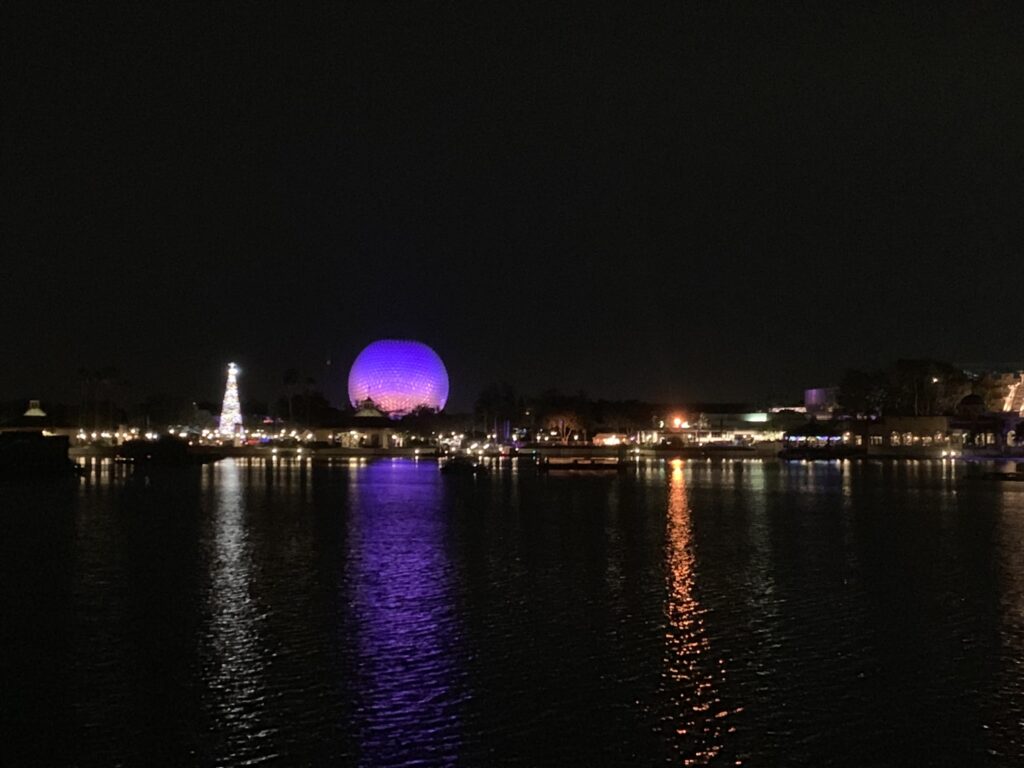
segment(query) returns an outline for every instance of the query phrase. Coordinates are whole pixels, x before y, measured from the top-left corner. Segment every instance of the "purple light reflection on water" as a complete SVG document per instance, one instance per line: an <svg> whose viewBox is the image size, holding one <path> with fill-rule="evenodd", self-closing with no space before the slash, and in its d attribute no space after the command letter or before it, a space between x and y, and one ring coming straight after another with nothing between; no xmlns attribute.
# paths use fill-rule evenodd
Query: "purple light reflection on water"
<svg viewBox="0 0 1024 768"><path fill-rule="evenodd" d="M356 636L355 671L360 693L356 715L362 765L453 764L458 761L462 733L460 710L467 693L464 671L459 668L461 629L453 586L454 568L446 552L446 519L443 508L441 479L433 465L402 460L374 462L352 473L350 484L351 510L349 536L348 580L352 597L350 608Z"/></svg>

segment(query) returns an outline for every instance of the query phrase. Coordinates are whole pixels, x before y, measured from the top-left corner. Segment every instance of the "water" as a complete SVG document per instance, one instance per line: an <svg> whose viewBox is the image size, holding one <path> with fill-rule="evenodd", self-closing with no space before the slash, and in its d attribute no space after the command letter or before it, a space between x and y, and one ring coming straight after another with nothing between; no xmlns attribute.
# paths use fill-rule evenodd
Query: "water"
<svg viewBox="0 0 1024 768"><path fill-rule="evenodd" d="M434 463L393 460L309 467L228 461L129 480L120 468L103 464L86 479L54 487L0 485L0 765L607 765L1010 766L1024 763L1024 485L981 481L942 463L866 464L654 463L625 476L538 476L532 471L501 471L484 478L441 476Z"/></svg>

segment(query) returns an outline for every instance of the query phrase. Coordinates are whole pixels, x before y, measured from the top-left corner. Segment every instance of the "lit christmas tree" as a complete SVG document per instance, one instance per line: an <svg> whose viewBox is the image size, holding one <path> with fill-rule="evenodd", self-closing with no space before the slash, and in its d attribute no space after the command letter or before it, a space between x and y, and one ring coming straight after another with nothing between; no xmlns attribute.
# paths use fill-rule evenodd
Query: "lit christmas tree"
<svg viewBox="0 0 1024 768"><path fill-rule="evenodd" d="M238 392L237 381L238 367L233 363L229 363L227 381L220 419L219 431L222 436L229 437L234 437L242 426L242 418Z"/></svg>

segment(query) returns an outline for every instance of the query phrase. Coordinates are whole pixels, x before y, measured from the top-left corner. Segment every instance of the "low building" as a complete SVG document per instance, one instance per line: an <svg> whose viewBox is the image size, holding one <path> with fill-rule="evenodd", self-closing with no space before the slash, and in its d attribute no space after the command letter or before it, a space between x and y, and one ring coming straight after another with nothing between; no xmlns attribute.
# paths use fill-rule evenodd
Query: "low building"
<svg viewBox="0 0 1024 768"><path fill-rule="evenodd" d="M630 436L624 433L602 432L594 435L592 441L593 445L598 446L616 446L630 443Z"/></svg>
<svg viewBox="0 0 1024 768"><path fill-rule="evenodd" d="M1012 449L1018 448L1015 432L1023 417L1018 413L1005 407L1003 411L986 411L981 396L971 394L963 398L950 424L963 435L963 443L966 451L980 455L1001 455ZM1011 391L1008 401L1015 397L1015 393Z"/></svg>
<svg viewBox="0 0 1024 768"><path fill-rule="evenodd" d="M43 410L39 400L30 400L26 411L21 415L0 424L0 432L35 432L50 436L64 436L70 438L74 437L79 431L75 428L61 423Z"/></svg>
<svg viewBox="0 0 1024 768"><path fill-rule="evenodd" d="M369 400L362 403L352 416L342 420L333 428L327 431L317 430L317 439L325 438L328 442L343 448L362 448L383 449L403 447L403 436L396 428L397 422L387 416Z"/></svg>
<svg viewBox="0 0 1024 768"><path fill-rule="evenodd" d="M739 445L781 441L785 432L801 426L807 422L807 415L801 411L785 409L760 410L744 404L696 404L664 420L663 439L669 443L684 445L730 444Z"/></svg>
<svg viewBox="0 0 1024 768"><path fill-rule="evenodd" d="M855 439L851 432L843 432L842 425L830 420L820 421L813 418L806 423L785 432L779 457L796 459L815 458L846 458L861 455L867 452L863 447L864 441Z"/></svg>
<svg viewBox="0 0 1024 768"><path fill-rule="evenodd" d="M946 416L887 416L878 420L841 422L844 442L855 447L864 449L864 453L869 456L903 458L940 458L961 454L964 445L963 432L953 427L951 418Z"/></svg>

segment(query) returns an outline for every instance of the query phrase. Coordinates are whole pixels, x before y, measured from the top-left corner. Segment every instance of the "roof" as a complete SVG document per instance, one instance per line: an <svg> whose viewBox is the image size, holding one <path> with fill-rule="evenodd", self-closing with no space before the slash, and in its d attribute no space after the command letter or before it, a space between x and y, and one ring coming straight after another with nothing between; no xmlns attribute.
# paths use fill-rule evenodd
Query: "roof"
<svg viewBox="0 0 1024 768"><path fill-rule="evenodd" d="M366 398L358 404L358 407L354 414L355 418L370 418L385 417L385 413L379 408L378 408L371 398Z"/></svg>
<svg viewBox="0 0 1024 768"><path fill-rule="evenodd" d="M397 422L385 416L360 416L357 414L338 419L332 426L336 429L343 430L380 429L388 429L397 430L399 426Z"/></svg>
<svg viewBox="0 0 1024 768"><path fill-rule="evenodd" d="M45 417L46 413L41 409L39 400L30 400L28 408L23 415L27 417Z"/></svg>
<svg viewBox="0 0 1024 768"><path fill-rule="evenodd" d="M53 418L44 414L43 416L33 415L27 415L23 414L0 424L0 430L19 430L19 431L51 429L62 425L56 424Z"/></svg>

